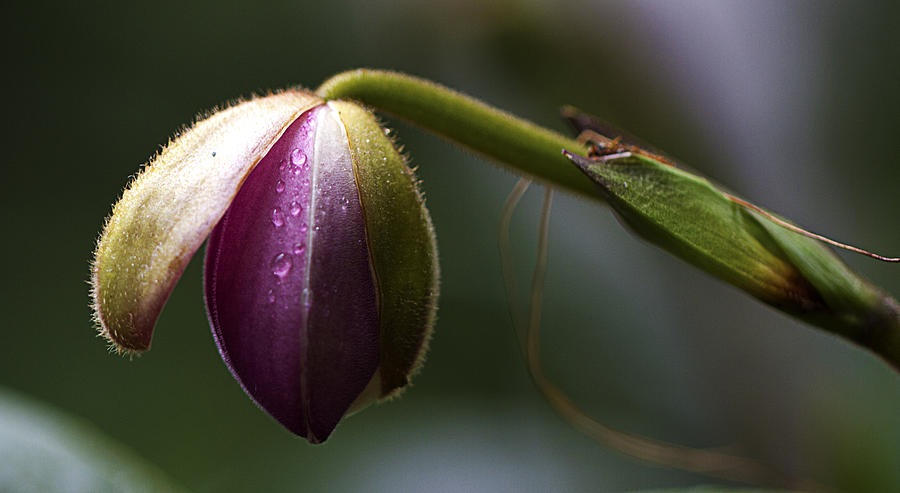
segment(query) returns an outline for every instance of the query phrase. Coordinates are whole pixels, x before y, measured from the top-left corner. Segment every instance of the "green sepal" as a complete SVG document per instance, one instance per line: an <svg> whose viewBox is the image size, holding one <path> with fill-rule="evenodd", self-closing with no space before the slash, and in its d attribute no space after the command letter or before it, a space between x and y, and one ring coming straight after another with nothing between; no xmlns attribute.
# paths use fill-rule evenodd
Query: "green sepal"
<svg viewBox="0 0 900 493"><path fill-rule="evenodd" d="M439 271L436 241L430 217L412 171L371 112L353 103L340 101L326 103L338 111L346 130L357 180L360 197L366 220L367 237L378 288L381 342L381 361L379 371L382 398L394 395L408 384L409 378L420 367L435 320L439 287Z"/></svg>

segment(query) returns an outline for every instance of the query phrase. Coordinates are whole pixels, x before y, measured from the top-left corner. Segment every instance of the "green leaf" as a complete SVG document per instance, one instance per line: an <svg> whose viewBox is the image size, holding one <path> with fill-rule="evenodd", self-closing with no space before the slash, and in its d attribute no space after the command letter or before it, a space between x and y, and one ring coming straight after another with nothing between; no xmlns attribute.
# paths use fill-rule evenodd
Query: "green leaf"
<svg viewBox="0 0 900 493"><path fill-rule="evenodd" d="M87 422L68 416L11 391L0 388L0 487L2 492L180 492L185 491L172 483L155 467L145 462L128 449L104 436Z"/></svg>

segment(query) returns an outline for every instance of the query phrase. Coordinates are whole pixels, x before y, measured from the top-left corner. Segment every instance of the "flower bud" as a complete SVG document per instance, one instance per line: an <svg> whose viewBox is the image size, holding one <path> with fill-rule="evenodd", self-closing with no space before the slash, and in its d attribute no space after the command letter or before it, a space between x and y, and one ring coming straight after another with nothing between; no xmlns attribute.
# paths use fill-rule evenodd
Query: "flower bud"
<svg viewBox="0 0 900 493"><path fill-rule="evenodd" d="M436 311L438 265L432 225L411 171L371 113L350 102L325 102L303 91L289 91L243 103L210 116L170 144L134 181L114 209L97 247L92 279L95 311L102 333L123 351L148 350L153 328L164 303L191 256L209 234L205 267L205 296L212 332L226 365L250 397L289 430L315 443L324 441L344 415L376 399L393 395L405 386L422 359Z"/></svg>

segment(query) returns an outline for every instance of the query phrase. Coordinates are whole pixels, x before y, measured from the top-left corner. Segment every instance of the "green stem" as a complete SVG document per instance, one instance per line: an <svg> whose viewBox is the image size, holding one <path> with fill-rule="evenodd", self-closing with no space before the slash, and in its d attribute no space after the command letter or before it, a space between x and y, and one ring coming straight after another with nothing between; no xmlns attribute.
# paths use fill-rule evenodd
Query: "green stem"
<svg viewBox="0 0 900 493"><path fill-rule="evenodd" d="M394 72L360 69L339 74L329 79L316 90L317 94L326 99L349 98L410 122L513 169L517 172L581 195L602 200L597 187L560 152L565 149L582 155L586 154L586 146L574 140L487 105L477 100L430 81Z"/></svg>

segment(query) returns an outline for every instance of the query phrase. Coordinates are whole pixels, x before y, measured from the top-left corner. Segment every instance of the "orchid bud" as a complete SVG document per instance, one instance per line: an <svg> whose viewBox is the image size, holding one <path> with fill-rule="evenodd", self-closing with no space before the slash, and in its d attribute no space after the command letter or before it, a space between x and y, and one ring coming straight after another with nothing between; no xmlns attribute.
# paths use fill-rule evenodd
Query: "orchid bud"
<svg viewBox="0 0 900 493"><path fill-rule="evenodd" d="M286 428L316 444L326 439L344 415L403 389L421 362L436 312L438 268L433 229L415 178L371 113L353 103L323 100L297 89L248 101L213 114L170 143L137 177L114 208L98 244L92 274L94 309L101 333L120 351L137 352L149 349L153 329L163 305L192 255L209 235L205 265L205 298L213 335L225 363L248 395Z"/></svg>

